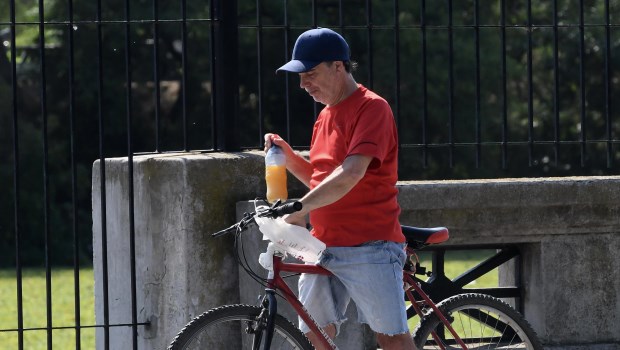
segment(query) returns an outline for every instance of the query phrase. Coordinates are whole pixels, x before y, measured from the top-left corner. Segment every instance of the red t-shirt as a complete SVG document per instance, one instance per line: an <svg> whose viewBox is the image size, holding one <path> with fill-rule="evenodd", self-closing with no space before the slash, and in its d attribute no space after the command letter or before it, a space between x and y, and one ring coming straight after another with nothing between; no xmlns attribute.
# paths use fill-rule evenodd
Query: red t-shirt
<svg viewBox="0 0 620 350"><path fill-rule="evenodd" d="M312 234L329 246L355 246L372 240L405 241L398 219L400 208L398 204L396 184L397 178L398 144L396 126L390 106L384 99L360 84L358 88L352 95L334 106L323 108L314 126L310 152L310 162L314 166L309 188L314 188L338 167L348 155L360 154L373 157L365 176L343 198L327 206L313 210L310 214L310 221L313 227Z"/></svg>

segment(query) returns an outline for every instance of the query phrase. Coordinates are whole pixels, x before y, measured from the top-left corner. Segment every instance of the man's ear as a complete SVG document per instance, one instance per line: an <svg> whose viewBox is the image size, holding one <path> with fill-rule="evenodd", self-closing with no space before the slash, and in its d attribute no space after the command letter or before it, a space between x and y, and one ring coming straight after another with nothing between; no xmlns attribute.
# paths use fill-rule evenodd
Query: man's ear
<svg viewBox="0 0 620 350"><path fill-rule="evenodd" d="M337 61L333 62L336 64L337 71L345 71L344 62L342 61Z"/></svg>

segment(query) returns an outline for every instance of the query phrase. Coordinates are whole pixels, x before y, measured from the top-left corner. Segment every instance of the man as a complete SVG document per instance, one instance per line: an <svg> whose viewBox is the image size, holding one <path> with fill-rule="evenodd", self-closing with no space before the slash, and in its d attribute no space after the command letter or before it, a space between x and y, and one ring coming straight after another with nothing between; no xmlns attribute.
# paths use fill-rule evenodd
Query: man
<svg viewBox="0 0 620 350"><path fill-rule="evenodd" d="M286 222L305 226L305 215L309 213L313 235L325 243L327 248L317 263L331 271L335 276L302 275L299 282L300 300L330 337L336 337L349 300L353 299L357 306L359 321L368 324L377 334L377 339L383 349L415 349L407 327L403 292L402 269L405 258L404 239L398 219L400 208L397 202L397 158L398 141L394 118L388 103L382 98L355 81L352 75L349 46L339 34L325 27L304 32L296 41L292 60L277 70L299 73L301 87L316 101L325 105L314 126L309 161L293 151L289 144L276 134L265 134L265 151L274 144L282 147L287 158L287 169L311 190L301 199L303 210L285 217ZM318 349L317 337L300 319L300 327Z"/></svg>

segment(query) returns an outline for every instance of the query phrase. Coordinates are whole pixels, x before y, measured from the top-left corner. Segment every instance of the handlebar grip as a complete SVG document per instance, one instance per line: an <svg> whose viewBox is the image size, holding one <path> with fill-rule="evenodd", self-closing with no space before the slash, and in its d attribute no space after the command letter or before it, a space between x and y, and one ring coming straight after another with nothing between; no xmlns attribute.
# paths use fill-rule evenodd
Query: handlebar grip
<svg viewBox="0 0 620 350"><path fill-rule="evenodd" d="M298 201L294 201L296 202L287 203L281 206L277 207L273 209L273 213L274 217L278 217L293 213L301 210L303 207L302 203Z"/></svg>

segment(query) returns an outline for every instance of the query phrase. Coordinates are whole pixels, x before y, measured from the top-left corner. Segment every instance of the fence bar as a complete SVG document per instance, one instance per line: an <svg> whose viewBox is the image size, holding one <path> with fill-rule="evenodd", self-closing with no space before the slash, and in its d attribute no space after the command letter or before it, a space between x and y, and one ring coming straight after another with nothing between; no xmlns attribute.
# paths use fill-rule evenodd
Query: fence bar
<svg viewBox="0 0 620 350"><path fill-rule="evenodd" d="M161 92L159 68L159 32L160 28L159 13L159 4L158 0L153 0L153 65L154 63L153 72L155 88L154 94L155 112L155 152L161 152L162 150L160 138L161 130Z"/></svg>
<svg viewBox="0 0 620 350"><path fill-rule="evenodd" d="M611 84L610 82L612 74L611 59L611 52L612 48L611 43L610 20L610 7L609 0L605 0L605 108L606 130L607 141L606 145L607 163L607 168L612 168L614 160L612 146L612 122L611 117L612 113L611 106Z"/></svg>
<svg viewBox="0 0 620 350"><path fill-rule="evenodd" d="M313 28L317 28L318 26L318 21L317 4L317 0L312 0L312 26Z"/></svg>
<svg viewBox="0 0 620 350"><path fill-rule="evenodd" d="M132 100L133 96L132 92L131 45L131 25L130 0L125 0L125 15L126 19L125 28L125 57L126 79L126 107L128 170L129 232L130 270L131 308L132 338L133 350L137 349L137 342L138 338L137 327L137 304L136 281L136 265L135 242L135 208L134 204L133 159L132 124L133 113L132 112ZM186 143L186 137L184 137L184 143Z"/></svg>
<svg viewBox="0 0 620 350"><path fill-rule="evenodd" d="M476 168L479 168L481 163L481 115L480 111L481 107L481 91L480 66L480 36L479 29L480 31L479 12L479 0L474 0L474 31L475 53L475 127L476 149Z"/></svg>
<svg viewBox="0 0 620 350"><path fill-rule="evenodd" d="M586 144L587 137L586 133L587 129L586 118L586 113L585 72L585 38L584 15L584 0L579 0L579 7L580 11L579 20L579 59L580 63L579 65L580 97L580 108L581 126L580 130L581 166L585 168L587 155Z"/></svg>
<svg viewBox="0 0 620 350"><path fill-rule="evenodd" d="M506 7L505 0L500 0L500 30L501 60L501 83L502 109L501 113L502 117L501 146L502 152L502 169L507 169L508 163L507 159L508 157L508 127L507 86L507 62L506 55L507 51L506 38L506 29L505 25L506 21Z"/></svg>
<svg viewBox="0 0 620 350"><path fill-rule="evenodd" d="M453 281L458 287L462 288L481 277L514 258L520 256L519 249L515 246L508 246L499 248L495 255L492 256L479 263L475 266L469 269L453 279ZM515 296L520 298L520 295Z"/></svg>
<svg viewBox="0 0 620 350"><path fill-rule="evenodd" d="M372 3L372 0L366 0L367 28L366 26L367 32L367 39L368 47L367 51L368 59L368 87L372 90L374 87L374 70L373 47L373 39L372 35L373 29Z"/></svg>
<svg viewBox="0 0 620 350"><path fill-rule="evenodd" d="M74 27L73 0L68 0L68 7L69 20L68 31L68 37L69 43L68 47L69 63L69 98L70 140L71 166L72 202L72 223L74 254L73 258L74 272L74 301L75 333L75 349L80 350L81 346L81 318L80 295L80 256L79 252L80 240L78 228L77 177L76 147L75 136L77 132L75 121L75 93L74 86L75 82L74 41Z"/></svg>
<svg viewBox="0 0 620 350"><path fill-rule="evenodd" d="M339 21L338 23L340 31L341 34L344 35L344 31L345 27L344 22L344 9L343 0L339 0ZM315 112L315 116L319 117L318 116L318 113ZM316 102L315 105L315 111L316 109Z"/></svg>
<svg viewBox="0 0 620 350"><path fill-rule="evenodd" d="M554 144L555 166L558 166L560 159L560 119L559 84L559 48L558 17L558 9L557 0L553 0L553 7L554 11L553 18L553 61L554 83L553 101L554 107Z"/></svg>
<svg viewBox="0 0 620 350"><path fill-rule="evenodd" d="M285 83L285 103L286 125L286 135L287 139L292 146L294 141L291 138L291 121L290 98L290 80L289 75L286 71L284 75ZM289 62L289 53L290 27L288 9L288 0L284 0L284 62Z"/></svg>
<svg viewBox="0 0 620 350"><path fill-rule="evenodd" d="M263 62L262 58L263 56L263 41L262 12L262 0L256 0L256 12L257 30L256 34L257 46L257 61L258 83L258 120L259 124L258 133L258 143L260 146L263 142L263 136L265 132L264 125L264 117L262 99L263 101L263 76L262 72Z"/></svg>
<svg viewBox="0 0 620 350"><path fill-rule="evenodd" d="M453 0L448 0L448 55L449 65L448 69L449 73L448 89L449 87L448 102L449 126L449 167L454 168L454 152L455 148L454 133L455 120L453 106L454 108L454 62L453 55L454 51L453 46Z"/></svg>
<svg viewBox="0 0 620 350"><path fill-rule="evenodd" d="M527 0L527 68L528 90L528 153L529 165L530 167L534 165L534 121L533 98L533 73L532 66L533 68L532 60L532 15L531 0Z"/></svg>
<svg viewBox="0 0 620 350"><path fill-rule="evenodd" d="M182 86L181 90L182 98L182 111L183 133L183 151L189 151L188 136L188 128L187 105L187 72L188 68L187 57L187 11L186 0L182 0L181 3L182 25Z"/></svg>
<svg viewBox="0 0 620 350"><path fill-rule="evenodd" d="M49 201L48 152L48 137L47 133L48 129L47 97L46 88L47 83L46 74L45 35L44 10L44 0L39 0L38 4L39 16L39 38L38 45L40 60L40 104L42 120L43 158L43 190L44 212L44 235L46 290L46 307L47 341L47 348L52 350L52 334L53 320L52 316L51 253L51 241L49 225L49 212L50 208Z"/></svg>
<svg viewBox="0 0 620 350"><path fill-rule="evenodd" d="M344 33L345 26L344 23L344 9L343 0L339 0L338 5L339 3L339 28L341 33Z"/></svg>
<svg viewBox="0 0 620 350"><path fill-rule="evenodd" d="M223 0L215 0L217 5L215 9L218 20L215 36L216 43L215 60L215 83L212 90L216 93L216 101L217 105L215 121L216 131L216 140L217 150L222 151L231 151L239 149L236 138L238 132L236 123L237 119L238 103L238 89L237 54L238 30L236 25L237 11L237 1Z"/></svg>
<svg viewBox="0 0 620 350"><path fill-rule="evenodd" d="M312 27L317 29L318 25L318 15L317 10L318 12L317 0L312 0ZM318 117L319 111L319 107L317 102L313 100L313 113L314 120L315 122Z"/></svg>
<svg viewBox="0 0 620 350"><path fill-rule="evenodd" d="M427 137L428 123L428 88L427 65L427 45L426 22L426 0L421 0L420 4L421 8L420 15L420 27L422 39L422 51L421 55L422 63L422 78L423 100L422 132L422 142L423 146L422 151L423 168L428 168L428 150L429 142Z"/></svg>
<svg viewBox="0 0 620 350"><path fill-rule="evenodd" d="M400 89L401 85L400 72L400 39L399 0L394 0L394 45L395 49L394 50L395 86L395 110L394 112L397 125L400 125L400 99L401 93ZM400 130L400 127L397 129Z"/></svg>
<svg viewBox="0 0 620 350"><path fill-rule="evenodd" d="M97 48L98 88L98 94L97 98L98 102L99 145L100 177L100 186L101 204L100 208L101 214L101 235L102 263L102 282L103 324L102 326L104 335L103 345L105 350L109 350L110 338L109 301L108 257L107 240L106 189L105 154L104 128L103 97L104 90L103 77L103 44L101 0L97 0L97 12L96 16L97 22Z"/></svg>
<svg viewBox="0 0 620 350"><path fill-rule="evenodd" d="M215 26L215 9L214 0L209 0L210 18L210 76L212 84L211 85L211 95L210 99L211 105L211 123L212 127L211 132L211 149L216 150L217 148L218 132L217 128L218 124L218 119L216 114L217 108L216 104L217 104L215 84L216 78L216 71L215 67L216 53Z"/></svg>
<svg viewBox="0 0 620 350"><path fill-rule="evenodd" d="M10 18L10 41L11 71L12 106L13 138L13 157L14 162L13 169L14 221L15 241L16 285L17 317L17 322L18 350L24 350L23 337L23 330L24 326L23 313L23 283L21 257L21 241L20 218L19 212L20 204L20 199L19 163L18 102L17 95L18 91L17 86L17 76L16 61L17 57L16 50L16 29L15 0L10 0L9 4Z"/></svg>

